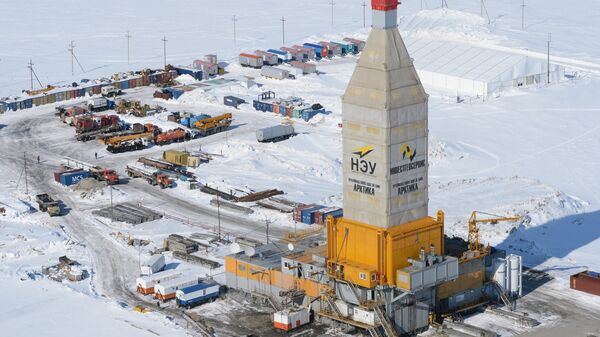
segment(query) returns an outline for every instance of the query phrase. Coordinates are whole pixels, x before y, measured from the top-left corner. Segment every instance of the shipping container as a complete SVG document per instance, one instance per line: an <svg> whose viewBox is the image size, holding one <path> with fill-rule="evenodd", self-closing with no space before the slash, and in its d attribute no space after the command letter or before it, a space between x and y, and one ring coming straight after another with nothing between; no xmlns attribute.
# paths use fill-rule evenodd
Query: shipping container
<svg viewBox="0 0 600 337"><path fill-rule="evenodd" d="M60 178L62 174L69 173L78 172L83 170L80 168L77 169L66 170L62 171L54 172L54 179L57 183L61 183L61 182Z"/></svg>
<svg viewBox="0 0 600 337"><path fill-rule="evenodd" d="M78 89L77 90L77 97L85 97L86 93L86 89L84 88L80 88Z"/></svg>
<svg viewBox="0 0 600 337"><path fill-rule="evenodd" d="M304 43L303 46L307 48L312 48L314 51L315 49L316 59L320 59L328 56L328 49L322 45L309 43Z"/></svg>
<svg viewBox="0 0 600 337"><path fill-rule="evenodd" d="M139 77L135 79L136 83L136 87L140 87L144 85L143 82L143 81L142 77Z"/></svg>
<svg viewBox="0 0 600 337"><path fill-rule="evenodd" d="M162 254L156 254L151 256L145 264L141 266L141 275L152 275L157 273L161 271L165 268L165 256Z"/></svg>
<svg viewBox="0 0 600 337"><path fill-rule="evenodd" d="M254 53L258 56L264 57L263 58L263 64L270 65L275 65L279 64L279 59L277 55L275 54L260 50L256 50Z"/></svg>
<svg viewBox="0 0 600 337"><path fill-rule="evenodd" d="M201 69L204 74L208 74L209 76L213 76L218 74L218 65L201 60L196 60L192 63L195 69Z"/></svg>
<svg viewBox="0 0 600 337"><path fill-rule="evenodd" d="M358 39L350 38L351 37L347 37L342 40L349 43L352 43L354 47L354 54L362 52L366 44L366 41Z"/></svg>
<svg viewBox="0 0 600 337"><path fill-rule="evenodd" d="M338 56L342 56L342 50L340 46L326 41L320 41L319 44L320 45L328 49L328 51L329 57Z"/></svg>
<svg viewBox="0 0 600 337"><path fill-rule="evenodd" d="M283 47L280 48L281 51L289 53L291 56L291 60L294 61L303 61L305 60L304 56L305 54L301 51L295 48Z"/></svg>
<svg viewBox="0 0 600 337"><path fill-rule="evenodd" d="M302 210L318 206L315 204L310 204L306 205L302 204L303 205L296 206L293 211L293 217L294 221L298 222L302 222Z"/></svg>
<svg viewBox="0 0 600 337"><path fill-rule="evenodd" d="M176 297L176 291L182 289L201 283L199 277L196 276L186 275L181 276L181 277L158 284L155 285L154 290L155 297L160 300L165 301Z"/></svg>
<svg viewBox="0 0 600 337"><path fill-rule="evenodd" d="M1 101L0 102L0 113L4 113L8 110L8 106L5 102Z"/></svg>
<svg viewBox="0 0 600 337"><path fill-rule="evenodd" d="M581 291L595 295L600 296L600 273L595 272L591 271L585 271L577 274L571 275L570 280L570 288Z"/></svg>
<svg viewBox="0 0 600 337"><path fill-rule="evenodd" d="M55 95L56 97L56 101L59 102L65 100L65 92L63 91L59 92L58 91Z"/></svg>
<svg viewBox="0 0 600 337"><path fill-rule="evenodd" d="M278 58L280 63L285 62L290 62L292 59L292 57L290 53L279 50L273 49L268 49L267 52L277 55Z"/></svg>
<svg viewBox="0 0 600 337"><path fill-rule="evenodd" d="M136 79L129 79L128 82L128 88L133 89L131 88L136 88L137 84L137 83Z"/></svg>
<svg viewBox="0 0 600 337"><path fill-rule="evenodd" d="M175 72L176 70L177 75L189 75L193 77L195 79L199 81L203 79L203 74L202 70L185 68L179 67L174 68Z"/></svg>
<svg viewBox="0 0 600 337"><path fill-rule="evenodd" d="M204 61L210 64L216 65L218 62L217 55L213 54L208 54L204 56Z"/></svg>
<svg viewBox="0 0 600 337"><path fill-rule="evenodd" d="M286 69L277 68L269 66L264 66L261 70L261 75L265 77L281 80L284 79L289 78L289 71L285 70Z"/></svg>
<svg viewBox="0 0 600 337"><path fill-rule="evenodd" d="M315 50L311 48L307 48L299 45L294 45L293 48L295 48L299 50L303 53L305 61L306 60L314 60L316 59L316 55Z"/></svg>
<svg viewBox="0 0 600 337"><path fill-rule="evenodd" d="M302 217L302 223L310 225L314 223L314 216L315 212L325 207L324 206L319 206L321 205L313 207L304 209L301 211Z"/></svg>
<svg viewBox="0 0 600 337"><path fill-rule="evenodd" d="M47 94L47 103L52 104L50 103L55 103L56 101L56 94L54 93L49 93L51 94Z"/></svg>
<svg viewBox="0 0 600 337"><path fill-rule="evenodd" d="M258 69L262 67L264 63L264 59L260 56L250 54L242 53L243 54L239 54L239 63L244 67L249 67Z"/></svg>
<svg viewBox="0 0 600 337"><path fill-rule="evenodd" d="M343 216L343 210L342 208L334 207L328 207L330 208L326 208L318 210L314 215L314 222L315 224L324 225L327 220L327 216L332 216L334 218L338 218Z"/></svg>
<svg viewBox="0 0 600 337"><path fill-rule="evenodd" d="M256 131L256 135L257 141L262 142L275 142L281 140L286 139L293 135L294 135L294 130L293 126L289 125L278 125L270 127L263 128Z"/></svg>
<svg viewBox="0 0 600 337"><path fill-rule="evenodd" d="M349 43L343 43L331 41L329 43L332 45L336 45L340 47L342 56L349 54L354 52L354 48L353 44Z"/></svg>
<svg viewBox="0 0 600 337"><path fill-rule="evenodd" d="M316 72L316 64L310 63L301 62L295 61L290 62L291 66L302 70L303 74L311 74Z"/></svg>
<svg viewBox="0 0 600 337"><path fill-rule="evenodd" d="M60 182L62 185L69 186L79 183L82 180L90 177L90 173L86 171L79 171L77 172L65 173L60 176Z"/></svg>
<svg viewBox="0 0 600 337"><path fill-rule="evenodd" d="M198 284L187 287L176 291L176 301L178 306L190 308L199 304L214 300L218 298L221 294L221 289L224 289L217 283L213 281L203 281Z"/></svg>
<svg viewBox="0 0 600 337"><path fill-rule="evenodd" d="M98 95L101 94L101 86L99 85L97 85L92 87L92 92L94 95Z"/></svg>
<svg viewBox="0 0 600 337"><path fill-rule="evenodd" d="M145 86L149 86L150 84L149 76L147 75L146 75L142 77L142 85Z"/></svg>
<svg viewBox="0 0 600 337"><path fill-rule="evenodd" d="M224 105L233 107L238 108L239 106L240 105L246 103L245 100L242 99L234 96L225 96L224 99Z"/></svg>
<svg viewBox="0 0 600 337"><path fill-rule="evenodd" d="M295 309L286 309L279 311L275 312L273 317L274 327L281 330L285 331L289 331L297 328L309 323L310 319L310 312L308 308L299 308Z"/></svg>
<svg viewBox="0 0 600 337"><path fill-rule="evenodd" d="M129 80L122 80L124 81L120 81L121 90L122 89L127 89L131 88L129 86Z"/></svg>
<svg viewBox="0 0 600 337"><path fill-rule="evenodd" d="M182 274L182 272L178 270L168 270L159 272L152 275L144 276L136 278L136 288L139 293L146 295L154 293L154 289L155 285L172 280L179 278Z"/></svg>

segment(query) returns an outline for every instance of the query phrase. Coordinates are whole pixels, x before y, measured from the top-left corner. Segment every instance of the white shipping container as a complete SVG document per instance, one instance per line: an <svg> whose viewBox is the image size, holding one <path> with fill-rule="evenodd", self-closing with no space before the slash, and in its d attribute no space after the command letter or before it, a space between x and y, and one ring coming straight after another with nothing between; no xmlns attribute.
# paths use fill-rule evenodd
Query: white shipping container
<svg viewBox="0 0 600 337"><path fill-rule="evenodd" d="M353 314L353 320L373 326L375 326L376 321L375 319L375 315L374 311L369 311L362 309L358 307L354 307Z"/></svg>
<svg viewBox="0 0 600 337"><path fill-rule="evenodd" d="M310 311L306 308L302 308L300 309L285 309L274 313L274 326L279 329L286 331L294 329L306 324L310 322Z"/></svg>
<svg viewBox="0 0 600 337"><path fill-rule="evenodd" d="M136 286L138 289L149 289L154 288L155 285L163 282L175 279L181 276L181 271L175 270L169 270L161 272L155 274L146 276L138 277L136 280Z"/></svg>
<svg viewBox="0 0 600 337"><path fill-rule="evenodd" d="M287 137L294 134L294 130L293 126L289 125L279 125L271 127L263 128L256 131L256 137L259 142L264 142L277 139L282 139L283 137Z"/></svg>
<svg viewBox="0 0 600 337"><path fill-rule="evenodd" d="M156 273L164 269L165 265L165 259L164 255L160 254L157 254L150 257L146 264L141 266L141 274L144 275L151 275Z"/></svg>
<svg viewBox="0 0 600 337"><path fill-rule="evenodd" d="M175 294L177 290L185 288L199 283L199 276L184 275L175 279L165 282L158 284L154 287L154 292L157 298L164 299L175 298Z"/></svg>

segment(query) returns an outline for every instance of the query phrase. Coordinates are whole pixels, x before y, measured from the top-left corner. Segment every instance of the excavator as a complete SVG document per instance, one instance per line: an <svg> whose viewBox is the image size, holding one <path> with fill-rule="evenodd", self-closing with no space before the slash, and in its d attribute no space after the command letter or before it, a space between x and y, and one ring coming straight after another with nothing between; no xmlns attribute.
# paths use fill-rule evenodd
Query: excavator
<svg viewBox="0 0 600 337"><path fill-rule="evenodd" d="M468 245L469 249L463 253L461 260L465 261L490 254L490 249L489 244L486 246L480 244L479 239L479 224L484 223L496 224L502 221L519 221L522 217L504 217L479 211L473 211L468 221L469 226L468 241ZM484 218L482 219L477 217L478 214L481 214L493 217L491 218Z"/></svg>

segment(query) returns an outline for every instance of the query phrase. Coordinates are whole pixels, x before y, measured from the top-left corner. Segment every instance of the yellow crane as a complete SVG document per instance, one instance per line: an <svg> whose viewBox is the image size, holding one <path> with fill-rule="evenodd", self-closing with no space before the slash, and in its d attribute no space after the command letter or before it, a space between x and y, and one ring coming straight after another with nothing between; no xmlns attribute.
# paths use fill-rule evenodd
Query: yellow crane
<svg viewBox="0 0 600 337"><path fill-rule="evenodd" d="M145 133L141 133L130 135L112 137L106 140L104 140L104 144L109 145L114 145L127 141L140 139L144 138L149 140L153 138L153 133L151 132L147 132Z"/></svg>
<svg viewBox="0 0 600 337"><path fill-rule="evenodd" d="M469 250L463 254L463 259L468 259L489 254L489 244L486 248L479 244L479 229L478 224L483 223L497 224L498 222L505 221L517 221L521 219L521 217L504 217L492 214L479 211L473 211L468 221L469 228L468 239L468 244ZM483 214L488 216L492 216L494 218L484 218L482 219L477 217L478 214Z"/></svg>

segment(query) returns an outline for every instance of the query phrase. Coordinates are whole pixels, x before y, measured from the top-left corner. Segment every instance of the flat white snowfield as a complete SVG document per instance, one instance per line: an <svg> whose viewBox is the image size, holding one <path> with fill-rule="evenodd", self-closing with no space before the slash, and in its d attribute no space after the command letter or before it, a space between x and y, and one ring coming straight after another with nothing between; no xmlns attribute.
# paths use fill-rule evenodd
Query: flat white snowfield
<svg viewBox="0 0 600 337"><path fill-rule="evenodd" d="M184 143L113 155L96 142L81 143L74 140L74 130L57 120L52 105L0 115L0 175L3 179L0 200L8 215L0 217L0 282L8 295L0 312L0 330L14 336L67 336L77 333L92 337L115 335L142 336L185 336L181 313L168 306L163 312L143 315L132 310L135 305L153 306L151 299L134 294L140 257L147 257L169 233L205 235L217 227L217 209L209 204L211 197L183 185L165 191L135 179L114 188L114 202L137 202L166 214L166 219L137 226L97 221L90 211L110 204L109 188L88 195L55 184L51 177L65 155L118 170L119 175L140 156L159 157L165 149L198 149L219 155L194 170L202 182L222 188L281 189L291 201L341 206L341 100L357 58L352 56L317 63L320 74L284 81L260 79L259 71L240 67L234 60L238 53L282 46L280 16L286 17L286 46L306 41L339 40L345 35L364 37L368 30L362 28L362 2L336 1L333 28L329 3L315 0L296 2L261 1L260 7L248 1L233 0L217 4L189 4L179 1L109 1L79 5L66 0L3 3L4 14L0 60L0 97L17 94L30 85L26 65L31 57L42 84L68 83L85 78L108 77L116 71L162 67L162 37L167 35L168 63L187 64L207 53L217 53L220 59L231 61L227 76L249 75L280 96L299 96L310 102L320 102L330 113L308 122L293 120L297 136L276 144L256 142L255 130L284 122L283 118L245 106L233 111L220 104L227 93L250 99L260 90L223 87L207 93L193 91L174 101L153 100L151 88L130 89L125 97L163 105L171 111L185 110L216 115L229 110L235 116L230 131ZM570 290L567 276L586 269L600 271L600 177L600 75L599 4L586 1L528 0L524 31L521 27L521 0L486 3L491 25L480 13L479 1L449 2L451 9L441 10L437 1L406 2L400 7L400 30L404 36L465 43L487 48L517 51L535 57L545 53L547 34L552 33L552 58L567 67L568 78L560 83L516 89L483 100L464 96L463 102L426 86L430 96L430 215L440 208L446 212L446 234L467 237L467 219L473 209L506 216L524 216L521 222L481 226L481 240L522 256L526 265L548 273L540 279L530 276L519 308L543 323L536 329L516 328L488 314L472 316L466 322L509 336L521 333L533 336L600 335L600 298ZM268 222L271 238L280 238L295 225L288 215L258 208L248 217L220 210L222 232L264 241ZM35 273L64 255L79 260L92 276L78 283L56 283ZM197 310L210 322L222 325L221 335L245 333L235 315L242 305L220 300ZM46 213L35 212L34 193L49 193L67 205L66 216L49 219ZM124 117L130 122L152 122L166 129L177 127L163 114L146 118ZM86 72L76 67L72 77L67 46L74 39L76 53ZM146 248L130 247L122 238L130 235L152 241ZM168 259L167 263L203 274L221 273ZM229 246L218 246L205 254L218 262L229 252ZM27 197L24 192L23 151L30 159ZM131 64L127 61L126 31L131 33ZM233 46L233 14L237 15L237 45Z"/></svg>

